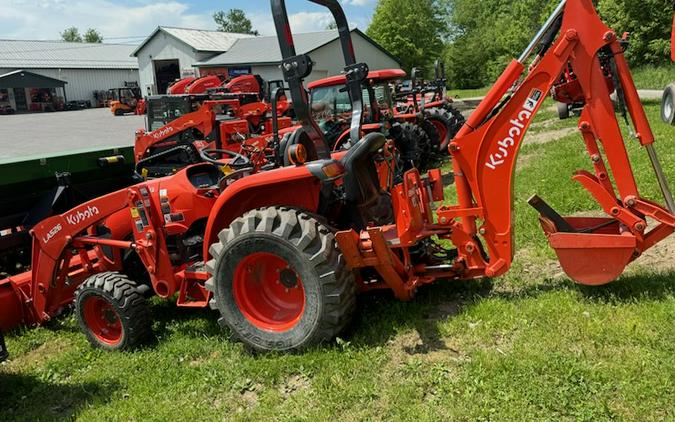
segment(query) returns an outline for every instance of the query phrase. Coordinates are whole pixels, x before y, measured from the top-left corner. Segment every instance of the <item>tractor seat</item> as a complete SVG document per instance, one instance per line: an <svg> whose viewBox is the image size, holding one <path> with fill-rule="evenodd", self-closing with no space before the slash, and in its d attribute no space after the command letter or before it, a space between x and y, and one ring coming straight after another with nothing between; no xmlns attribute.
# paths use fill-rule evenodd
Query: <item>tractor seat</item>
<svg viewBox="0 0 675 422"><path fill-rule="evenodd" d="M375 166L374 155L384 146L386 139L383 134L375 132L367 135L352 146L341 160L345 170L344 181L345 197L348 203L356 206L354 210L360 218L362 228L370 222L381 224L389 222L393 217L390 197L380 189L378 176Z"/></svg>

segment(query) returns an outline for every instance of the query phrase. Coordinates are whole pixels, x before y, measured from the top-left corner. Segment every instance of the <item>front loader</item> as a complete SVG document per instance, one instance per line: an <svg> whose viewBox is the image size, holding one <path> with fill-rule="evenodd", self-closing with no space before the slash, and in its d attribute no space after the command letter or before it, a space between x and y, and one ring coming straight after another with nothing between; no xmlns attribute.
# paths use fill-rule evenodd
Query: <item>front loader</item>
<svg viewBox="0 0 675 422"><path fill-rule="evenodd" d="M585 285L605 285L620 276L626 266L675 230L675 205L653 144L654 139L615 33L601 22L591 0L563 0L520 58L512 62L449 146L458 204L445 203L443 173L435 168L423 176L414 167L404 174L402 182L385 191L380 187L375 162L387 140L377 131L361 137L364 107L362 85L368 74L367 65L356 62L347 21L338 0L310 0L329 9L336 21L345 65L346 88L351 102L350 148L333 154L311 113L303 81L313 70L310 56L296 53L284 0L270 0L282 58L281 66L302 128L275 140L276 156L284 159L286 165L248 175L223 176L217 165L195 164L169 177L147 181L97 199L37 224L33 230L32 271L0 281L0 330L23 324L44 323L74 301L79 322L93 344L108 349L130 348L150 332L143 297L150 292L167 299L175 296L179 306L210 306L220 314L219 322L228 327L233 336L255 350L297 351L334 338L345 328L354 314L357 292L388 288L398 300L411 300L420 286L444 279L468 280L503 275L510 267L513 259L512 188L517 153L527 130L547 95L571 65L586 99L578 126L594 172L579 170L573 176L596 200L606 217L563 217L536 195L530 202L541 214L540 222L567 275ZM612 103L605 75L604 69L612 69L637 138L648 154L664 196L665 206L640 196ZM136 253L144 271L131 271L121 258Z"/></svg>

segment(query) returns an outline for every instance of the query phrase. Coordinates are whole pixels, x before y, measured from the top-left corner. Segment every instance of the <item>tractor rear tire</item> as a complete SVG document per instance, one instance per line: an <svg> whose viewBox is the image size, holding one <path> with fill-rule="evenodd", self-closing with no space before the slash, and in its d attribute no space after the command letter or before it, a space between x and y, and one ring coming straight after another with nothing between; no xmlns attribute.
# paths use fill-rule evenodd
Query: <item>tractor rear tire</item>
<svg viewBox="0 0 675 422"><path fill-rule="evenodd" d="M315 218L301 211L283 207L273 207L250 211L235 220L219 234L219 241L211 246L210 252L213 257L206 265L212 276L206 283L206 288L214 294L210 306L220 312L219 324L229 327L234 337L256 351L297 351L331 340L341 332L352 319L356 306L356 285L352 271L347 267L344 259L336 244L333 232Z"/></svg>
<svg viewBox="0 0 675 422"><path fill-rule="evenodd" d="M431 108L428 113L428 118L436 127L439 133L439 149L442 154L447 155L449 152L447 147L457 133L465 123L465 119L461 112L450 105L447 105L442 108Z"/></svg>
<svg viewBox="0 0 675 422"><path fill-rule="evenodd" d="M661 110L661 117L664 122L671 125L675 125L675 84L669 84L664 91L662 99Z"/></svg>
<svg viewBox="0 0 675 422"><path fill-rule="evenodd" d="M145 341L151 335L151 326L149 314L144 296L141 289L126 276L116 272L103 272L90 277L77 289L75 297L75 307L79 325L89 341L94 347L110 351L127 350L133 349Z"/></svg>
<svg viewBox="0 0 675 422"><path fill-rule="evenodd" d="M424 131L429 139L429 150L424 152L433 153L438 153L440 146L440 134L438 128L428 119L426 118L420 122L420 126Z"/></svg>
<svg viewBox="0 0 675 422"><path fill-rule="evenodd" d="M389 130L389 136L393 139L396 150L397 163L396 179L401 179L397 183L401 181L403 173L415 167L419 166L422 155L422 150L419 144L419 140L414 135L414 131L411 131L409 127L403 124L396 124Z"/></svg>
<svg viewBox="0 0 675 422"><path fill-rule="evenodd" d="M416 152L417 158L412 160L413 164L421 173L425 171L429 168L433 167L434 157L430 156L432 148L432 142L422 126L414 123L407 122L402 124L402 131L407 134L408 141L415 145L417 150Z"/></svg>

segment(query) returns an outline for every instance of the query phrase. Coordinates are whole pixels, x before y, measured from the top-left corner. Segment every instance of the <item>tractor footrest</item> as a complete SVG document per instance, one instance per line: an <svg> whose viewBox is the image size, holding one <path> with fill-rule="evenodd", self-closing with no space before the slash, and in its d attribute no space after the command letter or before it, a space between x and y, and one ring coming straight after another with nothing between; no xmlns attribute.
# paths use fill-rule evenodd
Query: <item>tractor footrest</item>
<svg viewBox="0 0 675 422"><path fill-rule="evenodd" d="M626 266L634 259L637 245L637 239L632 233L622 230L618 221L607 218L575 217L565 217L565 221L574 229L572 232L562 231L547 217L541 216L540 221L551 247L555 250L562 268L568 276L580 284L591 285L600 285L609 283L619 277L623 272Z"/></svg>

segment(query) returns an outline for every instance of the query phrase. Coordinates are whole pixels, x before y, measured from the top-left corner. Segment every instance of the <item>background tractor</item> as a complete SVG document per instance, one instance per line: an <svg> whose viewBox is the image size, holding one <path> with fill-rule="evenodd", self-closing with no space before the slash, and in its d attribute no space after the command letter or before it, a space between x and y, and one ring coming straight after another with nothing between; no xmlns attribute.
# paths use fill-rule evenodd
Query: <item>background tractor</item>
<svg viewBox="0 0 675 422"><path fill-rule="evenodd" d="M128 113L133 113L139 115L145 114L145 101L143 98L140 88L135 83L121 88L113 88L108 90L107 93L108 104L112 114L116 116L121 116Z"/></svg>

